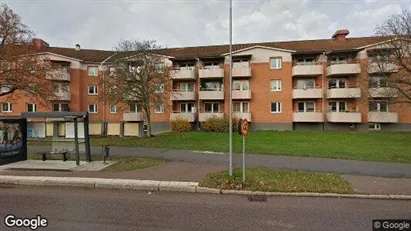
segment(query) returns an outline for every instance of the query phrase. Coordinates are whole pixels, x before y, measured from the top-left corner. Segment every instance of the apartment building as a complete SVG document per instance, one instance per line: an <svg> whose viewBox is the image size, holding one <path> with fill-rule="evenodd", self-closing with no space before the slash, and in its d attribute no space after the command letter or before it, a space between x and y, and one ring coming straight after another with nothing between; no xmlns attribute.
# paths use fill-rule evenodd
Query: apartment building
<svg viewBox="0 0 411 231"><path fill-rule="evenodd" d="M411 130L411 111L398 105L391 105L382 92L386 90L387 86L377 68L373 67L373 58L372 51L390 39L386 37L370 37L348 38L349 30L343 29L335 32L329 39L241 44L233 44L232 96L234 117L250 120L252 130L342 130L365 131L369 130L406 131ZM144 116L138 103L132 105L127 109L121 109L116 105L112 105L99 99L99 80L110 74L107 70L116 57L115 52L74 48L66 48L52 47L38 38L33 44L39 51L47 55L61 74L55 79L57 100L44 103L40 106L30 98L20 97L18 101L5 97L0 99L2 105L1 116L17 115L25 111L88 111L90 115L90 134L99 135L106 131L108 135L140 136L143 134ZM229 45L212 46L186 47L157 50L159 55L164 55L165 62L173 66L172 77L173 91L170 96L170 103L166 105L154 105L152 109L153 133L171 130L168 123L179 116L193 123L193 127L201 126L202 122L213 116L222 117L228 116L229 108ZM33 124L42 136L67 136L68 130L72 130L65 121L43 121ZM399 68L391 68L390 73L395 75ZM60 89L70 89L65 92Z"/></svg>

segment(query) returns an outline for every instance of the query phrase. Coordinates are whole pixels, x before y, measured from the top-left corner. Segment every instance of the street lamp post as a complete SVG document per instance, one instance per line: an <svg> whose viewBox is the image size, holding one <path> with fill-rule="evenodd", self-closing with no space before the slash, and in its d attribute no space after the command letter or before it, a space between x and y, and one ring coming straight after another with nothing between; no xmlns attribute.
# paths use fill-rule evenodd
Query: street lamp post
<svg viewBox="0 0 411 231"><path fill-rule="evenodd" d="M233 66L232 57L232 0L230 0L229 13L229 38L230 42L229 49L229 59L230 63L229 76L229 176L232 176L233 172L232 165L232 64Z"/></svg>

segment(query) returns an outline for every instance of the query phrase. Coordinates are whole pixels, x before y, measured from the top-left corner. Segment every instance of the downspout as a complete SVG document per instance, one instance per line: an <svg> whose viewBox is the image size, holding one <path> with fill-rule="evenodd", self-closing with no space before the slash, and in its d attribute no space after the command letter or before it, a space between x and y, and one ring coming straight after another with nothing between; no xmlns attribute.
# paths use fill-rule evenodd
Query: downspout
<svg viewBox="0 0 411 231"><path fill-rule="evenodd" d="M107 60L108 61L111 58L117 54L118 53L114 53L114 54L110 56L101 62L100 64L103 74L102 72L103 86L103 90L104 94L103 101L103 136L107 136L106 115L106 97L105 92L106 94L105 73L105 69L104 71L103 66Z"/></svg>

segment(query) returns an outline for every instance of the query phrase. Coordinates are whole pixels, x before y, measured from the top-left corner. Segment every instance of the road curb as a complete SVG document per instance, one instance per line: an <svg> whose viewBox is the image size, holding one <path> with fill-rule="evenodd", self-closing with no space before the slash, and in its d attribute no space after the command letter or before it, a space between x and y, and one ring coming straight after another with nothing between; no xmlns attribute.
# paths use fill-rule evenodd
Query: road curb
<svg viewBox="0 0 411 231"><path fill-rule="evenodd" d="M48 177L26 176L14 176L4 175L0 177L0 185L40 186L49 187L70 187L91 188L114 189L139 190L142 191L157 191L180 192L200 193L211 194L236 195L250 196L253 195L276 196L303 197L320 197L343 198L372 199L397 200L411 200L411 195L380 195L358 194L317 193L310 193L306 192L300 193L276 192L268 192L241 190L223 190L198 186L198 182L163 181L140 180L124 179L85 178L77 177Z"/></svg>

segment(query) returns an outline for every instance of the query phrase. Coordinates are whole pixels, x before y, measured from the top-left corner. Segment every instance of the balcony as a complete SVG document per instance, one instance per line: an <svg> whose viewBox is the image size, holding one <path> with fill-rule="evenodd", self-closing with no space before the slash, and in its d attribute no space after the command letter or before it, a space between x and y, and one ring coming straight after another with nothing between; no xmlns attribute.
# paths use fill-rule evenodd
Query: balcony
<svg viewBox="0 0 411 231"><path fill-rule="evenodd" d="M294 89L292 93L293 99L309 99L318 98L322 98L322 88L319 88L315 89Z"/></svg>
<svg viewBox="0 0 411 231"><path fill-rule="evenodd" d="M232 77L251 77L251 68L249 67L237 67L232 69Z"/></svg>
<svg viewBox="0 0 411 231"><path fill-rule="evenodd" d="M195 80L195 70L193 69L181 69L177 70L172 70L171 73L171 79L176 80Z"/></svg>
<svg viewBox="0 0 411 231"><path fill-rule="evenodd" d="M232 99L251 99L251 90L233 90L232 93Z"/></svg>
<svg viewBox="0 0 411 231"><path fill-rule="evenodd" d="M324 122L324 117L323 113L319 112L294 112L293 115L293 122Z"/></svg>
<svg viewBox="0 0 411 231"><path fill-rule="evenodd" d="M55 96L53 100L62 101L70 101L71 99L71 95L70 91L58 91L60 92L55 92Z"/></svg>
<svg viewBox="0 0 411 231"><path fill-rule="evenodd" d="M202 112L204 113L199 113L199 121L201 122L205 121L210 118L214 117L214 116L218 118L224 118L224 113L220 113Z"/></svg>
<svg viewBox="0 0 411 231"><path fill-rule="evenodd" d="M223 78L224 76L224 69L220 68L212 68L208 69L200 69L199 72L199 78Z"/></svg>
<svg viewBox="0 0 411 231"><path fill-rule="evenodd" d="M189 122L193 122L195 121L196 113L180 113L178 112L174 113L174 112L170 114L170 120L174 120L178 118L181 119L187 120Z"/></svg>
<svg viewBox="0 0 411 231"><path fill-rule="evenodd" d="M398 113L390 112L368 112L368 122L383 123L398 123Z"/></svg>
<svg viewBox="0 0 411 231"><path fill-rule="evenodd" d="M130 121L130 122L132 121L136 122L134 121L142 121L144 120L143 115L142 113L136 112L130 112L128 113L123 113L123 121Z"/></svg>
<svg viewBox="0 0 411 231"><path fill-rule="evenodd" d="M381 63L370 63L368 66L368 72L369 74L380 73L391 73L398 72L398 66L394 64L389 63L385 64Z"/></svg>
<svg viewBox="0 0 411 231"><path fill-rule="evenodd" d="M188 92L175 91L172 93L171 100L196 100L195 92L194 91Z"/></svg>
<svg viewBox="0 0 411 231"><path fill-rule="evenodd" d="M70 72L68 70L64 69L62 69L58 70L48 71L46 74L46 79L52 80L65 81L70 81L71 79Z"/></svg>
<svg viewBox="0 0 411 231"><path fill-rule="evenodd" d="M246 119L249 123L251 120L251 113L245 113L237 112L233 112L233 117L239 119Z"/></svg>
<svg viewBox="0 0 411 231"><path fill-rule="evenodd" d="M360 112L331 112L327 113L327 120L328 122L337 123L361 123L362 120Z"/></svg>
<svg viewBox="0 0 411 231"><path fill-rule="evenodd" d="M398 95L398 90L394 88L386 87L380 87L376 88L369 88L368 93L369 91L369 97L376 98L382 98L397 97Z"/></svg>
<svg viewBox="0 0 411 231"><path fill-rule="evenodd" d="M340 75L349 75L358 74L361 72L361 68L359 63L348 63L344 64L333 64L327 67L327 76Z"/></svg>
<svg viewBox="0 0 411 231"><path fill-rule="evenodd" d="M199 99L202 100L224 100L224 91L220 90L219 91L217 90L211 91L213 90L205 90L207 91L201 90L199 93Z"/></svg>
<svg viewBox="0 0 411 231"><path fill-rule="evenodd" d="M360 98L361 96L361 89L359 88L336 88L327 90L326 95L328 99L345 98Z"/></svg>
<svg viewBox="0 0 411 231"><path fill-rule="evenodd" d="M314 65L294 65L292 69L292 76L317 76L322 74L322 65L316 65L312 64Z"/></svg>

